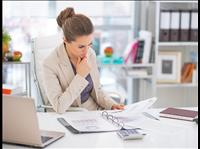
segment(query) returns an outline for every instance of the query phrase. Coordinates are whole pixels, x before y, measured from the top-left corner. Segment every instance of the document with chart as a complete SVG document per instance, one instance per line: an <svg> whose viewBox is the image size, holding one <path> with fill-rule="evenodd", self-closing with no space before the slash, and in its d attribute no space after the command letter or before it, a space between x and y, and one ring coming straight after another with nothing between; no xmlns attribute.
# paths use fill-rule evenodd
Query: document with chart
<svg viewBox="0 0 200 149"><path fill-rule="evenodd" d="M102 116L102 112L95 112L89 111L91 112L78 112L70 113L70 116L63 117L61 121L59 120L64 126L72 132L75 133L88 133L101 132L116 131L121 129L121 125L118 124L118 122L114 121L114 119L110 117L107 116L109 115ZM64 123L66 124L63 124Z"/></svg>

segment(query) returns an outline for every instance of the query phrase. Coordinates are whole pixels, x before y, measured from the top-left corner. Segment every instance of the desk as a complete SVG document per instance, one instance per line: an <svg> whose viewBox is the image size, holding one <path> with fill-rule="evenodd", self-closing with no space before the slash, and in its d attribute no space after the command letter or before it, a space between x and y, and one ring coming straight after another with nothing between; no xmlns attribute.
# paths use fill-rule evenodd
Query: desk
<svg viewBox="0 0 200 149"><path fill-rule="evenodd" d="M194 122L164 118L160 118L160 121L151 119L146 117L141 121L139 122L141 127L147 130L148 134L141 140L130 140L124 141L117 136L116 132L97 133L87 134L73 134L60 124L56 119L58 117L65 117L70 116L70 112L64 113L66 114L61 115L54 113L38 113L39 125L41 129L62 131L65 132L65 136L59 140L46 147L49 148L95 148L132 148L136 147L141 148L145 147L158 148L162 147L169 148L173 147L180 148L184 147L185 148L198 148L198 125ZM7 144L3 144L3 148L26 148L26 147ZM91 112L91 114L96 114L100 111L94 111L96 112ZM154 109L158 112L163 109ZM199 110L196 107L195 110Z"/></svg>

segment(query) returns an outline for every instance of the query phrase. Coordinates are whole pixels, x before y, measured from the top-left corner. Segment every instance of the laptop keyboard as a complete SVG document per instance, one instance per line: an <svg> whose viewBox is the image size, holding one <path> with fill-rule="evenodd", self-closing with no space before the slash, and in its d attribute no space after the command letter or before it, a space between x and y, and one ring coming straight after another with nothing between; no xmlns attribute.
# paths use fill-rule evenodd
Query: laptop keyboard
<svg viewBox="0 0 200 149"><path fill-rule="evenodd" d="M51 137L45 136L41 136L42 143L44 143L53 138Z"/></svg>

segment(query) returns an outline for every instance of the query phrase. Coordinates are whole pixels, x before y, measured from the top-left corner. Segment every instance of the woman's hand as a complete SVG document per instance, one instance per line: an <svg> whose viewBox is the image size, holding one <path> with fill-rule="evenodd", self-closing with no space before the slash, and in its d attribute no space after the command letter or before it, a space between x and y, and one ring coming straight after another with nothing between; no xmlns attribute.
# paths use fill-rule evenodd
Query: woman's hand
<svg viewBox="0 0 200 149"><path fill-rule="evenodd" d="M111 110L124 110L124 105L120 104L114 104L113 106L112 104Z"/></svg>
<svg viewBox="0 0 200 149"><path fill-rule="evenodd" d="M87 62L87 58L85 56L81 61L81 58L79 57L76 65L76 69L77 73L83 77L86 77L89 73L91 68L90 67Z"/></svg>

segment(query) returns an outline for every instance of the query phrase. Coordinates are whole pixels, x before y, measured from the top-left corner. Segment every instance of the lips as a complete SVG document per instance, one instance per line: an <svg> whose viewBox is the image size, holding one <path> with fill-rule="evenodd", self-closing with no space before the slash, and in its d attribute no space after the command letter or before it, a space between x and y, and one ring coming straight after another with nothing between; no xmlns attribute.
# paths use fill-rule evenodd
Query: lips
<svg viewBox="0 0 200 149"><path fill-rule="evenodd" d="M80 55L82 56L80 57L84 58L86 55L86 53L84 53Z"/></svg>

